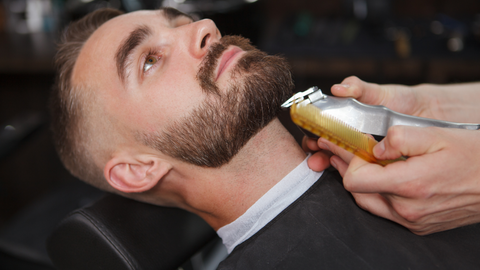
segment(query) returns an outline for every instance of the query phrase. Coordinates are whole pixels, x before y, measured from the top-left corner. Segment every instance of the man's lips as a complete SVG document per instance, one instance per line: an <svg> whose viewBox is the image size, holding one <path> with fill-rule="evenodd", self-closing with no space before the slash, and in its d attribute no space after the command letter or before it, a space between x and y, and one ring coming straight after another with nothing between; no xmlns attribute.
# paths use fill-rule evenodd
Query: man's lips
<svg viewBox="0 0 480 270"><path fill-rule="evenodd" d="M232 46L232 47L228 49L223 53L219 63L217 71L217 75L215 79L216 82L223 72L227 70L227 69L234 61L240 54L243 51L239 48L235 46Z"/></svg>

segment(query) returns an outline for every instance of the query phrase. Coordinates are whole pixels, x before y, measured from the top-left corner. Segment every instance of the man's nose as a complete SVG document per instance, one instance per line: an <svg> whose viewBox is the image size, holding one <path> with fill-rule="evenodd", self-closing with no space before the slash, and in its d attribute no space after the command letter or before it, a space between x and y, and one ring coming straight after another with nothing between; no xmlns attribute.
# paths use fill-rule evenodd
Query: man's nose
<svg viewBox="0 0 480 270"><path fill-rule="evenodd" d="M193 29L191 33L192 37L189 51L193 57L198 58L203 58L212 44L217 42L221 39L221 34L213 21L209 19L205 19L200 21L195 22L191 25Z"/></svg>

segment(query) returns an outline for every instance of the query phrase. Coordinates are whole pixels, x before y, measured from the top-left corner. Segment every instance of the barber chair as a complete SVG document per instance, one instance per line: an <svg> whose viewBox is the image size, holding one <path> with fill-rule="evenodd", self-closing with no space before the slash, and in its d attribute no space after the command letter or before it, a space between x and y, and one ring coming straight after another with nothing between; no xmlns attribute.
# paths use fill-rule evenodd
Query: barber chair
<svg viewBox="0 0 480 270"><path fill-rule="evenodd" d="M160 207L142 203L112 194L107 194L97 202L87 207L76 210L71 213L61 222L48 239L47 244L48 253L56 268L60 270L109 269L121 270L142 269L210 269L211 265L218 264L226 255L226 251L222 251L222 245L213 229L199 217L183 210L172 208Z"/></svg>
<svg viewBox="0 0 480 270"><path fill-rule="evenodd" d="M24 208L0 228L0 270L15 270L112 269L116 270L127 269L177 269L181 267L186 270L203 270L214 269L226 255L226 251L213 229L199 217L179 209L159 207L134 201L112 194L107 194L75 179L70 179L55 187L49 192ZM45 114L33 112L18 116L0 126L0 160L6 158L24 142L35 136L35 132L41 128L46 128L47 120ZM6 192L0 185L0 195Z"/></svg>

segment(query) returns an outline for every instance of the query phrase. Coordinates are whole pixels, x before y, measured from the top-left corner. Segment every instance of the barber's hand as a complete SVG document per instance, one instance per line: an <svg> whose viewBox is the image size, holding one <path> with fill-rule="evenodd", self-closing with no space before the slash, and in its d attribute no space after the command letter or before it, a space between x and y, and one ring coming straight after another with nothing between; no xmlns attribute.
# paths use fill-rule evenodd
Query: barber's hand
<svg viewBox="0 0 480 270"><path fill-rule="evenodd" d="M401 85L396 85L392 84L388 85L380 85L373 83L364 82L357 77L352 76L343 80L341 84L336 84L331 87L331 91L333 95L341 97L353 97L363 103L371 105L382 105L393 110L401 113L423 117L439 119L444 117L441 114L431 101L433 97L431 96L429 91L419 89L419 87L413 87ZM425 87L420 86L421 89L424 89Z"/></svg>
<svg viewBox="0 0 480 270"><path fill-rule="evenodd" d="M385 139L374 148L374 153L377 159L394 159L404 155L410 157L405 161L396 162L383 167L376 164L369 163L324 139L318 141L319 148L331 150L336 156L331 157L331 164L338 169L344 179L344 187L352 193L358 205L369 212L391 220L404 226L416 234L423 235L446 230L469 224L480 222L480 167L477 163L480 159L480 134L476 131L453 129L408 127L409 126L395 126L390 128Z"/></svg>
<svg viewBox="0 0 480 270"><path fill-rule="evenodd" d="M331 151L321 150L317 144L317 140L304 136L302 143L302 147L305 152L313 152L312 156L307 160L307 164L312 170L320 172L330 167L330 159L332 155Z"/></svg>

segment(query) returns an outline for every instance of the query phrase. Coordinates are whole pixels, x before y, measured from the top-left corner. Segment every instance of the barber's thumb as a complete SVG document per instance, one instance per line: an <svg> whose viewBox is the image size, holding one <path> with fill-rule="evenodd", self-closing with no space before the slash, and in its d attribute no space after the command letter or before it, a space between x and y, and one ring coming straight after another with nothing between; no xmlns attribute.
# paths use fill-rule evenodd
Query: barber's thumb
<svg viewBox="0 0 480 270"><path fill-rule="evenodd" d="M429 128L405 126L394 126L389 129L385 138L376 145L373 149L374 156L378 159L382 160L389 159L395 159L404 156L416 156L437 151L440 145L439 142L440 141L439 134L442 130L438 128Z"/></svg>
<svg viewBox="0 0 480 270"><path fill-rule="evenodd" d="M373 151L374 156L378 159L382 160L391 159L395 159L400 157L406 153L402 153L408 145L406 145L408 136L408 130L402 127L394 126L396 127L391 127L388 131L387 136L376 145L374 146Z"/></svg>
<svg viewBox="0 0 480 270"><path fill-rule="evenodd" d="M363 82L359 78L354 76L350 76L350 77L344 79L341 84L336 84L331 87L331 91L333 95L343 97L350 97L357 98L361 97L361 96L363 92Z"/></svg>
<svg viewBox="0 0 480 270"><path fill-rule="evenodd" d="M381 158L385 152L385 141L383 138L378 144L374 146L373 151L375 157L377 158Z"/></svg>

